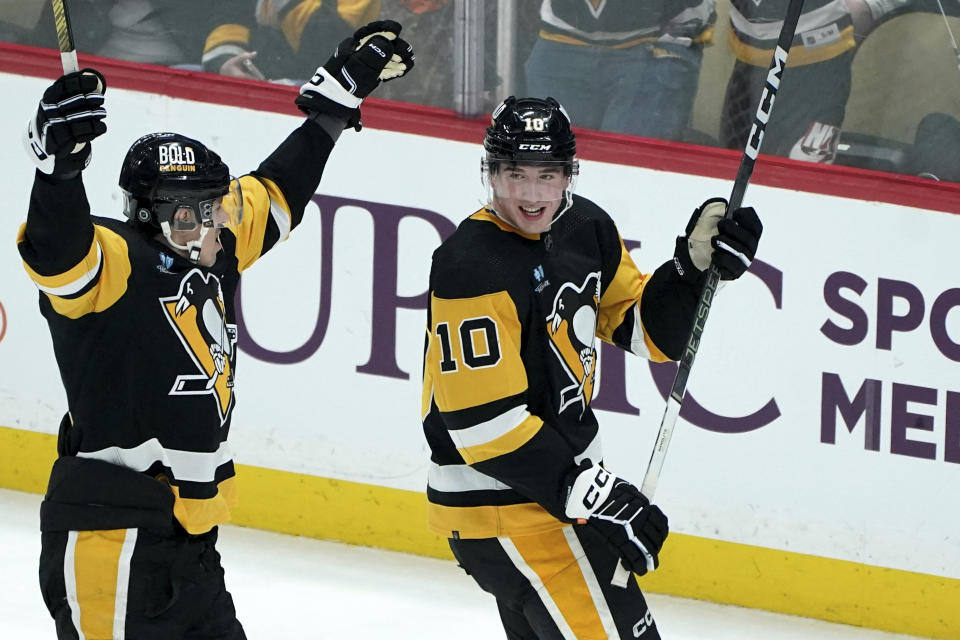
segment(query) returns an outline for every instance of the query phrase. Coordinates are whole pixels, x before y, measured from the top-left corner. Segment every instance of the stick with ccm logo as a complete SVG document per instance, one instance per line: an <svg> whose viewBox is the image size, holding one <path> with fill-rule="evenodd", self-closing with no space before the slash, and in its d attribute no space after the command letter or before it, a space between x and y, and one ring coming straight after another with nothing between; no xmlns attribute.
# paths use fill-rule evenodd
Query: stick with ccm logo
<svg viewBox="0 0 960 640"><path fill-rule="evenodd" d="M720 279L720 272L715 262L710 265L708 274L701 290L694 323L690 330L686 348L679 364L677 374L669 395L655 445L641 487L641 493L651 500L657 486L667 451L686 391L687 382L701 341L703 332ZM785 68L790 47L792 43L804 0L790 0L775 50L773 54L753 125L735 180L725 217L729 216L740 207L755 165L764 133ZM613 585L626 587L629 574L621 563L614 576Z"/></svg>

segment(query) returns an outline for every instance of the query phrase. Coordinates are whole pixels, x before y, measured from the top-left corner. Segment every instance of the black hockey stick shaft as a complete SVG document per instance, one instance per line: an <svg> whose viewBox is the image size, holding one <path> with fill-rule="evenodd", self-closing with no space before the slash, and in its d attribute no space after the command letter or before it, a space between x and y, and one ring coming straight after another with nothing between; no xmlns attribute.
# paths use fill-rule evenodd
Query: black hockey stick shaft
<svg viewBox="0 0 960 640"><path fill-rule="evenodd" d="M711 264L699 298L694 321L672 386L656 443L641 488L645 496L652 498L658 482L664 459L685 394L689 376L700 345L705 326L720 279L720 273L715 264ZM803 5L803 0L790 0L777 44L774 51L755 117L737 173L726 213L727 218L740 206L754 169L764 134L783 75L789 51Z"/></svg>
<svg viewBox="0 0 960 640"><path fill-rule="evenodd" d="M66 0L52 0L53 11L58 41L58 45L61 55L62 68L65 74L78 71L79 69L74 38Z"/></svg>
<svg viewBox="0 0 960 640"><path fill-rule="evenodd" d="M668 398L655 445L641 487L641 492L651 501L656 490L667 451L685 395L689 376L700 345L705 326L720 280L720 274L716 265L711 264L700 294L694 321ZM727 218L740 206L753 171L763 137L783 75L789 51L803 6L803 0L790 0L769 68L755 117L737 173L726 213ZM625 587L629 575L620 563L613 579L613 584Z"/></svg>

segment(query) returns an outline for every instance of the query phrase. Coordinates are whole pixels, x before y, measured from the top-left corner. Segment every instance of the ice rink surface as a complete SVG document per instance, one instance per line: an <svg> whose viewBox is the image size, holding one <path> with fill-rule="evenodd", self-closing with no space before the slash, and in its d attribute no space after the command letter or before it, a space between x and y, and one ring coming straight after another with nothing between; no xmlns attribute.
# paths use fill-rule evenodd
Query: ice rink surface
<svg viewBox="0 0 960 640"><path fill-rule="evenodd" d="M251 640L374 639L409 640L494 640L504 638L493 599L481 591L454 563L393 552L270 533L252 529L227 526L221 529L219 547L226 572L227 586L234 596L241 622ZM741 608L654 594L646 594L664 640L905 640L912 637ZM35 640L53 638L54 629L37 587L37 560L39 552L39 496L0 489L0 640Z"/></svg>

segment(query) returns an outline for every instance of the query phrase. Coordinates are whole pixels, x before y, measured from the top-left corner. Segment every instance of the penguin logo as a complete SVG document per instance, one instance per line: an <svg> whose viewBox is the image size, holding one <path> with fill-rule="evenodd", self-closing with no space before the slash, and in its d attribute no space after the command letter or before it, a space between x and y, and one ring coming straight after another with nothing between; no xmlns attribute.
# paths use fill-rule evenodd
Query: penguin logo
<svg viewBox="0 0 960 640"><path fill-rule="evenodd" d="M219 280L212 274L205 274L198 269L192 269L183 276L177 296L159 299L167 318L200 373L180 374L175 380L169 394L173 396L188 395L210 395L215 400L222 427L229 416L233 402L233 367L237 334L236 325L226 324L222 292Z"/></svg>
<svg viewBox="0 0 960 640"><path fill-rule="evenodd" d="M595 381L596 353L594 342L600 293L600 272L594 272L587 275L581 286L567 281L560 287L554 299L552 311L546 318L546 325L550 346L569 378L570 384L561 390L558 414L573 405L579 406L581 415L592 398Z"/></svg>

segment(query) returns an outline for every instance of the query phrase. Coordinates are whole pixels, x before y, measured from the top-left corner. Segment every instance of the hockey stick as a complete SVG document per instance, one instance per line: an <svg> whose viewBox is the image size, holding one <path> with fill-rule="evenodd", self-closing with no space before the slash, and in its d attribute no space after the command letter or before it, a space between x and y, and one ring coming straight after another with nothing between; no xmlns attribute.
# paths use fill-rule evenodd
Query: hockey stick
<svg viewBox="0 0 960 640"><path fill-rule="evenodd" d="M54 19L61 58L62 67L65 74L79 72L79 66L74 38L66 0L52 0ZM78 153L87 143L79 143L74 146L72 153Z"/></svg>
<svg viewBox="0 0 960 640"><path fill-rule="evenodd" d="M715 264L711 264L700 295L694 322L668 398L655 445L640 490L651 501L656 490L668 447L671 439L685 394L688 378L701 341L705 325L720 279L720 273ZM790 0L779 36L778 42L773 54L755 117L737 173L726 213L727 218L740 206L754 168L764 133L783 74L789 51L803 6L803 0ZM615 586L626 587L630 573L619 563L612 582Z"/></svg>
<svg viewBox="0 0 960 640"><path fill-rule="evenodd" d="M79 71L79 67L74 39L68 10L66 0L52 0L53 10L59 48L61 55L62 67L65 74Z"/></svg>
<svg viewBox="0 0 960 640"><path fill-rule="evenodd" d="M940 12L944 20L946 28L950 38L954 52L958 61L958 69L960 69L960 47L958 47L957 41L953 33L951 28L941 0L937 0Z"/></svg>

